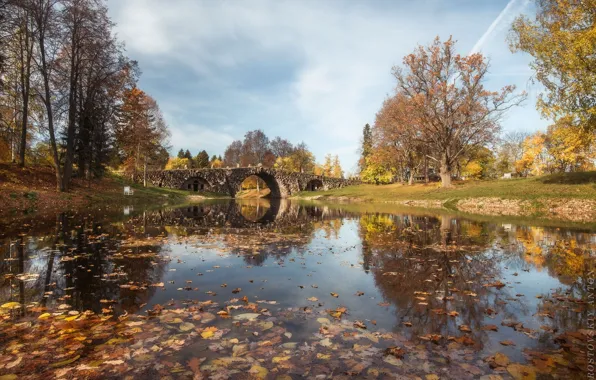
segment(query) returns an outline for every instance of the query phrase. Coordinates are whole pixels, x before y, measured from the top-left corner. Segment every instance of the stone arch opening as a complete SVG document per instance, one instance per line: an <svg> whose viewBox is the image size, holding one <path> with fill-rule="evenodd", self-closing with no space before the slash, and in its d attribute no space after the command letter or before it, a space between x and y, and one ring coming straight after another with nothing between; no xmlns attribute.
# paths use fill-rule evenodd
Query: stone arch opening
<svg viewBox="0 0 596 380"><path fill-rule="evenodd" d="M183 182L181 189L193 192L196 192L207 191L211 189L209 182L205 179L201 177L192 177Z"/></svg>
<svg viewBox="0 0 596 380"><path fill-rule="evenodd" d="M323 188L323 182L319 179L311 179L307 184L305 188L305 191L313 191L322 190Z"/></svg>
<svg viewBox="0 0 596 380"><path fill-rule="evenodd" d="M273 175L266 172L260 172L256 173L252 173L248 174L243 178L239 181L238 188L234 190L232 196L235 197L237 192L241 190L240 188L242 183L247 178L253 175L259 178L265 182L270 191L266 198L281 198L282 196L281 192L280 187L277 180Z"/></svg>

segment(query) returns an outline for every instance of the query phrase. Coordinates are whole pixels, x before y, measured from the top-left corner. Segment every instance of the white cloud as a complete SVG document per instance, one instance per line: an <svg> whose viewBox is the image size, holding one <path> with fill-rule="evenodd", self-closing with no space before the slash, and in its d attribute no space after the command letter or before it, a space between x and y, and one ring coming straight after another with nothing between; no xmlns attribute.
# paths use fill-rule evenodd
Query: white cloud
<svg viewBox="0 0 596 380"><path fill-rule="evenodd" d="M525 89L527 82L527 57L510 54L505 38L511 17L521 10L527 0L488 2L447 2L436 0L367 3L353 2L255 0L251 1L137 0L110 0L110 11L118 25L119 35L126 43L133 58L139 57L142 69L156 70L146 77L169 76L168 67L184 67L189 71L188 78L175 77L180 87L188 87L196 82L196 93L202 97L195 100L192 91L179 94L174 90L159 94L159 88L152 89L152 95L161 103L171 125L174 150L193 147L188 144L208 145L213 151L222 153L227 142L241 137L249 129L262 128L270 136L281 135L297 142L304 139L320 160L329 152L338 152L345 168L351 168L357 161L356 151L363 124L374 121L375 114L386 94L393 90L394 82L389 70L419 44L427 44L437 35L446 38L451 35L458 40L461 53L479 48L493 61L490 83L495 88L512 82ZM281 57L291 62L286 78L275 78L281 83L268 93L241 86L248 78L257 83L272 80L274 73L267 70ZM542 125L530 100L525 108L515 114L530 121L530 128ZM192 116L172 118L184 110L192 110ZM257 73L250 64L257 62L260 69ZM520 125L509 120L513 129ZM218 112L224 119L213 117Z"/></svg>

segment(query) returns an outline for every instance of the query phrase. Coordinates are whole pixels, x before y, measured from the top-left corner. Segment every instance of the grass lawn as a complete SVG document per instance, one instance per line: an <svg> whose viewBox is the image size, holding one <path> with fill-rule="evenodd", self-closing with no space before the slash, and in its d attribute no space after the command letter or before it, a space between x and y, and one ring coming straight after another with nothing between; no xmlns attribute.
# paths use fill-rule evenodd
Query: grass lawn
<svg viewBox="0 0 596 380"><path fill-rule="evenodd" d="M472 198L489 197L530 200L545 198L567 198L596 199L596 171L578 173L562 173L545 176L519 179L455 182L454 187L449 189L440 189L440 183L405 185L401 184L379 185L373 185L365 184L326 191L308 192L300 192L297 197L308 197L319 196L323 198L331 198L342 197L367 201L435 200L442 200Z"/></svg>

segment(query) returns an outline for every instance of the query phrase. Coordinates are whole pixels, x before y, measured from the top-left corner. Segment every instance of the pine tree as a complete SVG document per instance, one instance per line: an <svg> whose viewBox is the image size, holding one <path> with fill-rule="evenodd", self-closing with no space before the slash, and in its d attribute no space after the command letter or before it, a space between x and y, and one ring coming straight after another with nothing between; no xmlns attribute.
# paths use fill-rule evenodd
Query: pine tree
<svg viewBox="0 0 596 380"><path fill-rule="evenodd" d="M177 155L177 158L181 158L179 159L185 158L185 153L183 149L180 149Z"/></svg>
<svg viewBox="0 0 596 380"><path fill-rule="evenodd" d="M198 168L208 168L210 165L209 157L208 153L204 150L202 150L202 151L198 153L195 160L197 169Z"/></svg>
<svg viewBox="0 0 596 380"><path fill-rule="evenodd" d="M359 161L359 167L361 172L365 170L367 166L367 160L370 156L372 152L373 146L373 141L372 130L368 122L363 129L363 133L361 153L361 157Z"/></svg>

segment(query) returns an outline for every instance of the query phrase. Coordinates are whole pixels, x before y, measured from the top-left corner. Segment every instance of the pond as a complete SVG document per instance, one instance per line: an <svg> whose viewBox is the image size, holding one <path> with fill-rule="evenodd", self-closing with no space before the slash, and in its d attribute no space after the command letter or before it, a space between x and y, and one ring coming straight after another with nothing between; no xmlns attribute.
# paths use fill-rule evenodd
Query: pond
<svg viewBox="0 0 596 380"><path fill-rule="evenodd" d="M508 378L581 378L590 374L589 360L593 359L594 287L596 232L591 226L549 226L537 221L473 220L455 215L410 209L392 210L385 206L324 204L268 200L207 202L180 208L97 210L83 214L60 214L53 219L3 228L0 237L0 378L113 378L232 379L349 378Z"/></svg>

